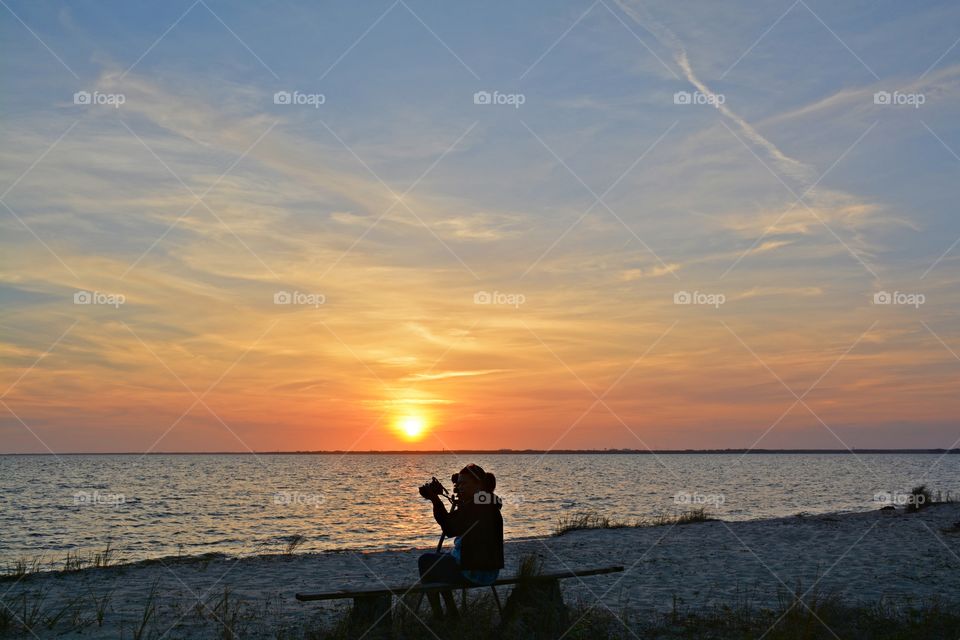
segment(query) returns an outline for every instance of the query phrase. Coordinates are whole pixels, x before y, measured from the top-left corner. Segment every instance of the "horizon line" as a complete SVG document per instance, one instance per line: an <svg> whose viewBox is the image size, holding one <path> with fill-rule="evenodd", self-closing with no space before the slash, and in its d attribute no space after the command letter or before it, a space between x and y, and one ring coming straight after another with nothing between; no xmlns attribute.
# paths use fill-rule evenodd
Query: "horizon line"
<svg viewBox="0 0 960 640"><path fill-rule="evenodd" d="M861 453L892 454L914 453L943 454L960 454L960 448L867 448L833 449L800 448L790 449L731 448L715 449L608 449L487 449L397 450L283 450L243 451L197 451L115 452L79 451L67 452L2 452L0 456L50 456L73 455L136 455L145 456L168 455L373 455L396 455L400 454L439 455L453 454L476 455L563 455L590 454L645 454L649 455L664 454L853 454Z"/></svg>

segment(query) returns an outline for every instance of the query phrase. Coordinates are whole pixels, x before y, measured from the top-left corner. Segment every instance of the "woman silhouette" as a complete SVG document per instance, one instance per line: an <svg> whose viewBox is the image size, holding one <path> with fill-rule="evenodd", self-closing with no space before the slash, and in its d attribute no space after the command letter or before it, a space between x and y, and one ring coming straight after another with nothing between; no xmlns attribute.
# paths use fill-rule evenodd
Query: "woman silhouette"
<svg viewBox="0 0 960 640"><path fill-rule="evenodd" d="M440 582L458 586L481 586L493 584L504 565L503 548L503 522L501 514L502 501L494 494L496 482L494 475L471 463L464 467L457 476L454 491L459 497L457 508L448 512L440 497L421 488L421 495L432 502L434 517L445 535L455 539L452 552L426 553L420 556L418 564L422 582ZM433 592L427 594L435 615L441 615L439 595ZM446 590L443 594L451 615L456 611L451 592Z"/></svg>

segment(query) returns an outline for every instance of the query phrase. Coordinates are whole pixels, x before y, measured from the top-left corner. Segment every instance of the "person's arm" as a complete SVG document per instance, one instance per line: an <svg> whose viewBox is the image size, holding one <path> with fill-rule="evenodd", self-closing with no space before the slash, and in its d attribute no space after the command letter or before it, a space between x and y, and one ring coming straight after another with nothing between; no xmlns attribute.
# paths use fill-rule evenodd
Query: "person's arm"
<svg viewBox="0 0 960 640"><path fill-rule="evenodd" d="M468 528L465 517L464 511L460 510L452 512L447 512L446 508L439 496L433 496L431 500L433 504L433 514L435 519L440 526L444 534L449 537L453 537L463 535Z"/></svg>

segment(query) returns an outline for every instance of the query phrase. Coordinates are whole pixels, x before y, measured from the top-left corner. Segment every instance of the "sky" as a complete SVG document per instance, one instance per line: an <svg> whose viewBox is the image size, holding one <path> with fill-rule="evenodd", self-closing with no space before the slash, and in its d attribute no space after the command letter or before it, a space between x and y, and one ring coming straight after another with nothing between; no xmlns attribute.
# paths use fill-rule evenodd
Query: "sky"
<svg viewBox="0 0 960 640"><path fill-rule="evenodd" d="M218 0L84 3L2 0L0 23L0 453L452 449L928 448L957 446L960 368L960 223L955 205L960 166L960 6L950 2L644 2L637 0L508 3L338 2L241 3Z"/></svg>

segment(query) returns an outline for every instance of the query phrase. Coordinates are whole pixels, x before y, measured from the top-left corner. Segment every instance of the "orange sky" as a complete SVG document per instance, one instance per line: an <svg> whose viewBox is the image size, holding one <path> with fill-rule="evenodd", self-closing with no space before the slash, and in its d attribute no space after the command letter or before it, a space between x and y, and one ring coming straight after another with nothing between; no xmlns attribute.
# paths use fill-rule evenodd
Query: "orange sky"
<svg viewBox="0 0 960 640"><path fill-rule="evenodd" d="M81 319L40 363L26 373L5 401L44 441L56 442L58 451L391 449L494 448L670 448L759 447L930 446L951 444L916 426L905 439L895 421L946 422L955 403L949 383L934 385L930 371L950 365L921 332L910 336L865 316L844 330L843 339L827 340L816 327L783 327L762 333L728 311L681 313L652 302L626 311L608 324L583 321L578 310L565 305L475 309L466 291L467 302L449 301L433 320L415 303L384 304L397 321L378 321L381 311L330 307L286 310L230 309L223 314L190 314L183 329L202 336L185 343L157 337L156 331L98 310L96 319ZM8 450L43 450L25 428L4 441ZM422 422L421 437L410 438L401 427L407 419ZM203 336L202 325L229 325L230 331ZM914 342L916 350L892 346L893 340Z"/></svg>
<svg viewBox="0 0 960 640"><path fill-rule="evenodd" d="M705 5L695 16L668 3L646 12L626 0L582 16L563 5L511 14L523 38L493 27L505 21L425 10L422 23L398 6L357 41L381 12L358 4L277 14L250 4L225 9L222 24L196 9L162 37L154 18L16 5L35 35L10 22L11 54L3 63L0 237L0 452L510 448L916 448L956 446L960 341L956 196L960 70L941 16L919 10L893 25L828 14L825 19L859 27L855 57L813 20L755 39L773 19L752 7L732 26L727 11ZM894 89L930 94L921 109L877 103L874 95ZM822 70L815 80L800 72L798 60ZM677 101L686 92L721 105ZM631 29L651 35L646 50ZM704 31L717 18L730 28Z"/></svg>

